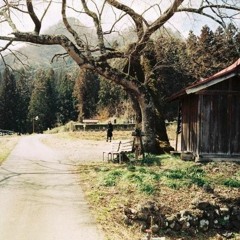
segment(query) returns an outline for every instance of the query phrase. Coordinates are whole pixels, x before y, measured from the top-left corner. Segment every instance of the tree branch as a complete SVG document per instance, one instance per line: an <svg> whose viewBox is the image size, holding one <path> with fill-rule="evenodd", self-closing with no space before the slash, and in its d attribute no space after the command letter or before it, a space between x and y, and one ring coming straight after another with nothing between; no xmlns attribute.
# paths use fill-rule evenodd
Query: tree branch
<svg viewBox="0 0 240 240"><path fill-rule="evenodd" d="M129 15L133 20L136 26L136 31L139 39L142 38L142 37L144 33L144 28L143 24L144 22L146 26L149 26L148 22L142 16L137 13L132 9L125 5L114 0L106 0L109 4L122 11Z"/></svg>
<svg viewBox="0 0 240 240"><path fill-rule="evenodd" d="M29 33L25 33L17 32L12 34L16 35L15 36L15 38L4 37L0 36L0 39L5 40L10 40L15 41L26 42L44 45L61 45L67 52L78 65L80 66L84 64L89 64L89 60L65 35L37 35Z"/></svg>
<svg viewBox="0 0 240 240"><path fill-rule="evenodd" d="M2 8L0 12L0 16L2 15L4 18L6 20L13 31L13 32L17 32L18 30L16 26L13 22L8 11L10 9L8 8L10 7L6 6Z"/></svg>
<svg viewBox="0 0 240 240"><path fill-rule="evenodd" d="M97 62L101 62L105 61L109 59L120 58L125 58L125 54L121 52L113 51L115 52L110 52L103 54L100 56L95 57L94 60Z"/></svg>
<svg viewBox="0 0 240 240"><path fill-rule="evenodd" d="M42 22L43 19L51 5L52 4L52 0L50 0L50 1L42 16L40 21Z"/></svg>
<svg viewBox="0 0 240 240"><path fill-rule="evenodd" d="M148 30L148 33L146 34L151 34L161 27L162 26L177 12L178 7L182 4L184 0L174 0L173 4L154 22L151 25Z"/></svg>
<svg viewBox="0 0 240 240"><path fill-rule="evenodd" d="M120 18L116 20L111 27L111 29L103 33L106 34L111 34L112 33L115 26L121 19L127 15L127 13L123 14L123 15L119 17Z"/></svg>
<svg viewBox="0 0 240 240"><path fill-rule="evenodd" d="M4 57L0 51L0 55L2 60L5 67L9 66L5 61Z"/></svg>
<svg viewBox="0 0 240 240"><path fill-rule="evenodd" d="M59 58L63 58L69 55L67 53L63 53L61 54L56 54L52 57L51 62L51 64L52 62L53 64L55 57L57 62Z"/></svg>
<svg viewBox="0 0 240 240"><path fill-rule="evenodd" d="M154 32L161 27L172 17L184 0L174 0L174 1L170 7L156 20L147 28L144 34L140 40L141 41L138 41L135 47L131 53L131 55L134 55L142 50L146 45L149 39Z"/></svg>
<svg viewBox="0 0 240 240"><path fill-rule="evenodd" d="M25 67L25 66L28 67L28 64L25 64L26 61L22 61L20 57L19 58L17 54L14 53L16 52L17 53L20 55L27 57L25 58L28 59L28 57L24 54L20 52L15 50L15 52L12 51L13 50L9 50L14 57L21 63L21 65Z"/></svg>
<svg viewBox="0 0 240 240"><path fill-rule="evenodd" d="M10 40L5 46L0 48L0 52L2 52L7 49L8 49L8 47L12 44L13 40Z"/></svg>
<svg viewBox="0 0 240 240"><path fill-rule="evenodd" d="M35 34L39 35L41 28L41 22L38 18L34 11L32 3L32 0L26 0L26 1L28 12L31 18L35 25L35 29L34 30Z"/></svg>
<svg viewBox="0 0 240 240"><path fill-rule="evenodd" d="M66 14L66 0L62 0L62 16L63 22L69 32L71 33L75 40L77 45L81 48L84 48L84 44L83 44L81 39L79 37L76 31L72 28L67 19Z"/></svg>
<svg viewBox="0 0 240 240"><path fill-rule="evenodd" d="M215 9L219 10L220 9L225 9L229 10L240 11L240 8L232 5L230 6L229 6L225 4L224 5L218 4L210 4L210 3L207 5L202 5L198 8L194 8L186 7L180 8L176 11L179 12L188 12L198 14L204 16L213 20L219 24L224 28L226 27L226 25L222 19L223 18L220 14L215 12ZM213 16L207 13L202 12L206 9L211 9L215 15L219 17L220 19L220 20Z"/></svg>
<svg viewBox="0 0 240 240"><path fill-rule="evenodd" d="M87 5L85 0L81 0L83 7L87 15L91 17L93 20L96 30L97 30L98 44L101 53L105 53L106 52L104 43L103 32L101 25L101 22L98 17L97 14L90 10Z"/></svg>

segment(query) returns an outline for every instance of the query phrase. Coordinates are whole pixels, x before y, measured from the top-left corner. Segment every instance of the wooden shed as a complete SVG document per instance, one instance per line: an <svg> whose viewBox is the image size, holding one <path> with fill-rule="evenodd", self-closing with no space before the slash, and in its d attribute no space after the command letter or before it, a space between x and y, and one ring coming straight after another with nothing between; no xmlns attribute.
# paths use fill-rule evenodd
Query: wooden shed
<svg viewBox="0 0 240 240"><path fill-rule="evenodd" d="M223 70L208 78L195 82L191 85L170 97L170 100L179 100L179 130L181 145L181 152L188 152L192 153L196 161L240 161L240 58L235 63Z"/></svg>

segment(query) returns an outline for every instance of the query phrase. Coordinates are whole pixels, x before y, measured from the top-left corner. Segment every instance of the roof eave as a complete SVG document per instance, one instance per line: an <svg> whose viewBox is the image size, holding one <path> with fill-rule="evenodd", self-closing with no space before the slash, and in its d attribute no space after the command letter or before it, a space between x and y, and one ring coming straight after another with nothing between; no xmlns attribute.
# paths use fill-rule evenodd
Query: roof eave
<svg viewBox="0 0 240 240"><path fill-rule="evenodd" d="M224 76L220 77L217 78L200 85L193 87L187 88L186 90L186 94L196 93L197 92L211 86L226 80L234 76L238 75L238 73L236 72L232 72Z"/></svg>

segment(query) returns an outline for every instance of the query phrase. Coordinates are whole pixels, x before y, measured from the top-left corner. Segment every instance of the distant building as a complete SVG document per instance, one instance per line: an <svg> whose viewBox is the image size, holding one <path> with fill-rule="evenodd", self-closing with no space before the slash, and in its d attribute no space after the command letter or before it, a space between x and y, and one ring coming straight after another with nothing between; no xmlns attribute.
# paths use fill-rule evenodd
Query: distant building
<svg viewBox="0 0 240 240"><path fill-rule="evenodd" d="M195 158L196 161L209 161L213 160L218 161L240 161L240 58L235 63L210 77L196 82L170 97L170 101L179 100L179 125L178 129L181 136L181 151L191 152Z"/></svg>

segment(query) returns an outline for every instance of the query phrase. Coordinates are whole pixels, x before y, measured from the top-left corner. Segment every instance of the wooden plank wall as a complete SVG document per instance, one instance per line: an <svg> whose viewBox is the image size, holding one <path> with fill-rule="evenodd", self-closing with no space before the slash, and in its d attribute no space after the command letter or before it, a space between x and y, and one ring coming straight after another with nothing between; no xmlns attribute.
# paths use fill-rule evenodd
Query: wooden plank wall
<svg viewBox="0 0 240 240"><path fill-rule="evenodd" d="M240 85L240 81L239 76L229 80L215 85L211 87L204 93L199 97L201 106L200 129L199 142L200 140L199 149L199 154L208 154L212 155L216 154L226 156L239 155L240 153Z"/></svg>
<svg viewBox="0 0 240 240"><path fill-rule="evenodd" d="M197 147L198 127L198 96L196 95L189 95L184 98L182 104L182 125L181 146L181 150L184 151L188 151L195 152L197 151Z"/></svg>

